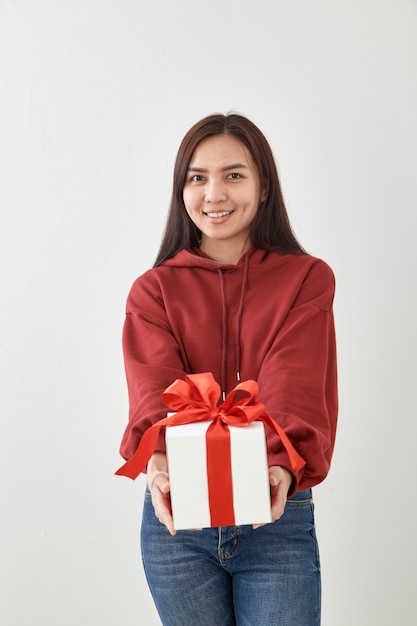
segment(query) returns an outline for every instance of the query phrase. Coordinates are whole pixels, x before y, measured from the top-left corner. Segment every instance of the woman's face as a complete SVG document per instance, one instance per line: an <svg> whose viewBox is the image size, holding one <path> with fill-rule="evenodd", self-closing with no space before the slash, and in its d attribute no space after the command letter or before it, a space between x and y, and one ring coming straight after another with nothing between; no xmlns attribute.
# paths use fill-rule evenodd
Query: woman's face
<svg viewBox="0 0 417 626"><path fill-rule="evenodd" d="M249 233L251 224L255 216L262 198L258 172L249 152L243 144L233 136L222 134L205 139L196 147L190 162L183 191L184 202L188 215L201 232L201 249L208 252L226 244L230 250L235 250L239 257L250 245Z"/></svg>

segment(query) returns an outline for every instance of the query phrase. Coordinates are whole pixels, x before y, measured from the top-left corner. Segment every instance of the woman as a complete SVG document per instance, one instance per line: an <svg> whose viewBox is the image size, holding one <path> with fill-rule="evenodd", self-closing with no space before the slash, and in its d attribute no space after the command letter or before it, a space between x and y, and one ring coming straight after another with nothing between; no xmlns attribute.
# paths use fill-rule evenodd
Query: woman
<svg viewBox="0 0 417 626"><path fill-rule="evenodd" d="M258 400L264 404L269 415L281 425L306 464L303 469L293 473L287 454L272 430L267 435L268 459L270 478L272 523L259 526L236 526L175 532L170 510L169 485L163 432L147 467L147 490L143 514L141 544L145 571L160 618L165 626L267 626L271 625L314 626L320 624L320 569L310 489L328 474L335 438L337 407L336 357L332 308L335 278L326 263L305 253L291 230L271 149L261 131L243 115L211 115L194 125L181 142L175 165L172 199L166 229L154 267L135 281L128 299L123 341L130 402L129 422L120 449L125 460L132 457L145 430L167 414L160 394L176 379L191 373L211 372L226 395L241 380L255 379L259 385Z"/></svg>

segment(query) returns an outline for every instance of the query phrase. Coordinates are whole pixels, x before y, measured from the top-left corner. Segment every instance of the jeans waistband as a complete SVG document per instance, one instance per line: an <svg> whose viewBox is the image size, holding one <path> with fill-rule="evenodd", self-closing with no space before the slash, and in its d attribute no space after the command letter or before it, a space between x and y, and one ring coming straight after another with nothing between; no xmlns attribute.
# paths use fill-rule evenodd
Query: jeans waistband
<svg viewBox="0 0 417 626"><path fill-rule="evenodd" d="M312 498L312 493L311 489L307 489L295 493L289 500L294 501L299 501L308 500Z"/></svg>

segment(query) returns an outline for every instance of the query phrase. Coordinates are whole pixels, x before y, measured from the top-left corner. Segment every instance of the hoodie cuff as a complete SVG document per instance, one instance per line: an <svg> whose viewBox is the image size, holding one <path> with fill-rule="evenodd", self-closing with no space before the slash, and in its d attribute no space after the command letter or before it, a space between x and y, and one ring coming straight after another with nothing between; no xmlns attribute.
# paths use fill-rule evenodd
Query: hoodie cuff
<svg viewBox="0 0 417 626"><path fill-rule="evenodd" d="M157 442L155 447L154 452L161 452L166 454L166 445L165 434L166 430L165 426L162 426L159 432Z"/></svg>
<svg viewBox="0 0 417 626"><path fill-rule="evenodd" d="M165 426L162 426L160 430L156 444L156 445L153 451L153 454L158 452L166 454L165 433ZM147 474L147 465L143 471L144 474Z"/></svg>

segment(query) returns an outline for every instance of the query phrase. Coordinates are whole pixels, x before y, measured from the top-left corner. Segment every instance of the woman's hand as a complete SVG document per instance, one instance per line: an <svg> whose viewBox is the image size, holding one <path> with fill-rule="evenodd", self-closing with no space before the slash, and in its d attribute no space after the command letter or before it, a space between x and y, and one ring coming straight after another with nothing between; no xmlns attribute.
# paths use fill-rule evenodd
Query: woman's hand
<svg viewBox="0 0 417 626"><path fill-rule="evenodd" d="M157 452L152 455L148 463L147 470L147 480L156 516L166 527L172 536L176 534L173 523L170 500L170 488L169 477L167 471L167 462L165 453ZM280 466L273 466L269 468L269 476L271 495L271 515L272 521L278 520L284 512L286 502L289 489L293 480L293 476L287 469ZM257 528L264 524L256 524L252 527Z"/></svg>
<svg viewBox="0 0 417 626"><path fill-rule="evenodd" d="M286 468L279 466L271 466L269 469L269 477L271 497L271 518L273 522L279 519L283 515L287 498L288 492L292 483L293 477L291 473ZM252 528L258 528L264 524L255 524Z"/></svg>
<svg viewBox="0 0 417 626"><path fill-rule="evenodd" d="M173 525L173 521L171 512L170 493L170 488L169 477L167 471L167 464L166 455L161 452L156 452L151 457L147 466L147 480L149 489L151 493L152 503L154 507L155 514L161 523L165 525L171 535L175 535L176 533Z"/></svg>

